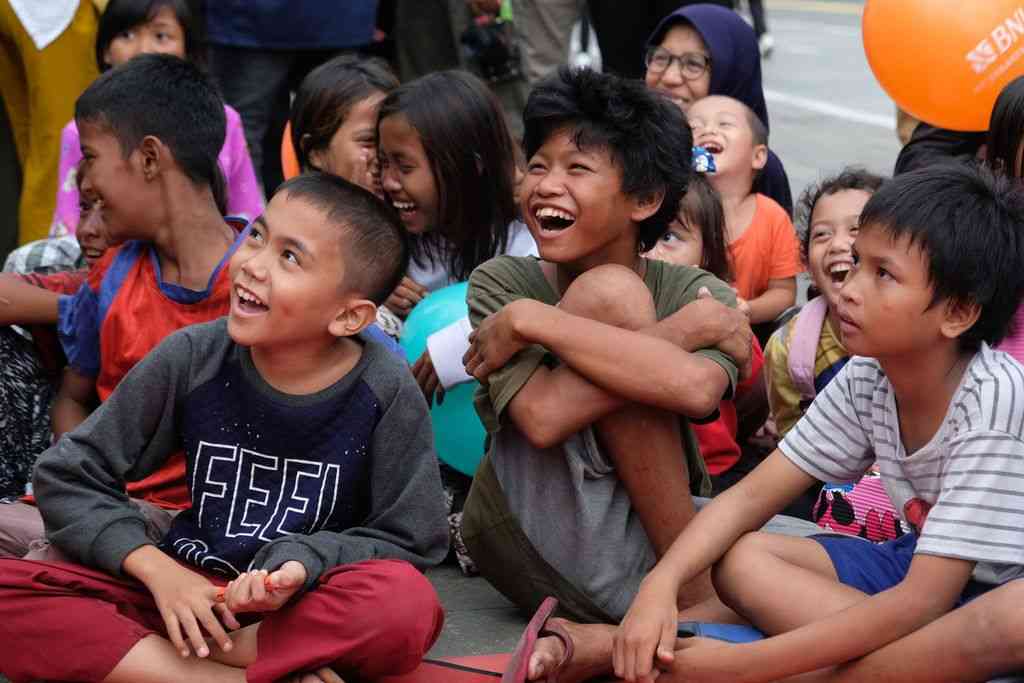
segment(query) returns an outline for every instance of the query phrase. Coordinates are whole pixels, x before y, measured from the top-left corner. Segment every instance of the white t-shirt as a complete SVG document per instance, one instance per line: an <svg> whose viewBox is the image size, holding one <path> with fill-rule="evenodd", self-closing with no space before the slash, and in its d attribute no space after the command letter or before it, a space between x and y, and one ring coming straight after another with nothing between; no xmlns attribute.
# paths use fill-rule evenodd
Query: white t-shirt
<svg viewBox="0 0 1024 683"><path fill-rule="evenodd" d="M909 456L902 445L897 408L891 385L876 360L854 356L818 397L778 447L798 467L822 481L856 482L876 460L886 491L903 520L921 532L914 552L976 561L975 580L999 585L1024 573L1024 367L1007 354L983 346L970 361L939 429L927 444ZM916 508L927 516L914 514Z"/></svg>
<svg viewBox="0 0 1024 683"><path fill-rule="evenodd" d="M411 259L407 272L408 276L431 292L435 290L454 283L455 281L448 272L447 263L447 254L442 253L441 258L436 259L432 262L428 259L424 259L422 264L417 263L415 259ZM493 255L526 256L536 256L538 252L535 242L526 225L517 219L509 223L507 248L503 252Z"/></svg>

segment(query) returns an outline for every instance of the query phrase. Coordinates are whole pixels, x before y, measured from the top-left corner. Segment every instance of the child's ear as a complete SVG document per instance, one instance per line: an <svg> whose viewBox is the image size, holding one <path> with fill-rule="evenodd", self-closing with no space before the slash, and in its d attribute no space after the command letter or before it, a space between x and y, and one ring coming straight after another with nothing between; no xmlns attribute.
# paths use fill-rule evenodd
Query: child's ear
<svg viewBox="0 0 1024 683"><path fill-rule="evenodd" d="M141 168L144 178L148 181L155 179L159 174L169 151L165 145L155 136L150 135L144 137L141 142L138 149L141 159Z"/></svg>
<svg viewBox="0 0 1024 683"><path fill-rule="evenodd" d="M299 142L301 150L306 157L309 165L312 169L319 170L323 168L322 161L323 153L319 150L310 151L309 147L312 139L311 135L307 133L302 135Z"/></svg>
<svg viewBox="0 0 1024 683"><path fill-rule="evenodd" d="M755 170L760 170L764 168L768 159L768 146L761 144L754 146L752 161L752 168Z"/></svg>
<svg viewBox="0 0 1024 683"><path fill-rule="evenodd" d="M949 301L945 303L945 314L940 329L943 335L949 339L955 339L965 333L976 323L980 316L981 310L980 306L973 302Z"/></svg>
<svg viewBox="0 0 1024 683"><path fill-rule="evenodd" d="M634 200L634 205L630 215L631 218L634 222L639 223L655 214L660 209L665 197L665 192L663 188L645 195L637 196Z"/></svg>
<svg viewBox="0 0 1024 683"><path fill-rule="evenodd" d="M377 305L366 299L348 299L329 325L328 329L331 334L337 337L349 337L357 335L376 320Z"/></svg>

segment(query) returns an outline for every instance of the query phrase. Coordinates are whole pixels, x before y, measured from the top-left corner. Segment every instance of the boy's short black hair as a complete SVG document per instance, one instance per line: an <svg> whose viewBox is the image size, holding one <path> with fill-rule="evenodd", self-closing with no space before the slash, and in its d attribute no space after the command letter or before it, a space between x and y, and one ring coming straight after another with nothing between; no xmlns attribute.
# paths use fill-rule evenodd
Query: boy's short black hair
<svg viewBox="0 0 1024 683"><path fill-rule="evenodd" d="M212 84L195 65L175 56L159 54L142 54L103 74L86 89L76 102L75 119L79 127L85 124L100 124L118 140L125 158L137 149L146 136L154 136L169 148L182 172L196 184L213 188L222 180L218 164L218 156L225 140L226 120L223 101Z"/></svg>
<svg viewBox="0 0 1024 683"><path fill-rule="evenodd" d="M691 130L679 108L668 99L648 89L643 83L585 69L562 67L556 74L540 82L530 93L524 112L524 148L528 160L557 131L570 128L577 147L595 146L607 149L612 159L622 169L622 193L641 198L664 190L665 196L658 212L641 222L638 237L640 251L649 250L665 232L677 213L692 173L691 166L693 138Z"/></svg>
<svg viewBox="0 0 1024 683"><path fill-rule="evenodd" d="M847 190L860 190L872 195L886 182L885 178L858 166L847 166L835 175L827 177L806 187L801 194L795 209L795 224L801 244L801 254L804 261L808 259L810 236L810 228L815 207L822 198Z"/></svg>
<svg viewBox="0 0 1024 683"><path fill-rule="evenodd" d="M932 305L947 302L978 305L981 314L976 323L958 338L962 349L975 351L982 342L995 345L1005 336L1024 291L1024 194L1017 182L978 166L951 163L937 165L903 174L886 183L869 199L861 214L861 230L884 229L895 239L905 236L923 251L928 263L928 276L934 292Z"/></svg>
<svg viewBox="0 0 1024 683"><path fill-rule="evenodd" d="M750 128L754 145L762 145L767 146L769 139L769 133L768 129L760 118L749 105L739 100L735 100L741 104L744 110L749 128Z"/></svg>
<svg viewBox="0 0 1024 683"><path fill-rule="evenodd" d="M340 231L345 275L344 287L381 305L399 284L408 267L409 253L406 233L397 214L374 194L337 176L318 172L299 175L283 183L274 194L287 192L290 198L301 199L325 213L327 221Z"/></svg>

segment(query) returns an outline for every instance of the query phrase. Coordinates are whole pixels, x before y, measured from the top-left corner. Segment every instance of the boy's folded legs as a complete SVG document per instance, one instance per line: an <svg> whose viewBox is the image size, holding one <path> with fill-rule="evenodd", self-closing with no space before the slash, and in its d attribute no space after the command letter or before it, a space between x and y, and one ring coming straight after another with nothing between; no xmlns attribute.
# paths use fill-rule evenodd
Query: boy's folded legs
<svg viewBox="0 0 1024 683"><path fill-rule="evenodd" d="M337 567L323 575L315 588L298 599L290 608L266 615L259 627L259 653L266 653L245 671L248 682L271 683L289 674L327 666L371 680L384 675L403 673L414 668L439 635L444 617L436 594L425 577L408 563L391 560L372 560ZM102 571L71 564L0 559L0 639L4 644L4 672L12 681L51 680L105 680L122 662L132 668L135 662L124 658L147 636L163 636L165 625L150 592L140 583L113 577ZM75 657L39 657L39 643L58 643ZM169 652L178 660L182 659L173 648ZM402 595L401 601L390 600L393 595Z"/></svg>

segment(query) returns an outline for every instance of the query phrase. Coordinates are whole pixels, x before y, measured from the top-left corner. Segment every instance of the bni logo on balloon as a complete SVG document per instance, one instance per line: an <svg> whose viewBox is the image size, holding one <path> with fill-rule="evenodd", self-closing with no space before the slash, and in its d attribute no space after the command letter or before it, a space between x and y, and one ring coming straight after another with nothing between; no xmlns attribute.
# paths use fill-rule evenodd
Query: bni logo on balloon
<svg viewBox="0 0 1024 683"><path fill-rule="evenodd" d="M965 58L976 74L983 74L1003 54L1009 50L1024 34L1024 7L1020 7L1000 23L996 25L976 47L966 54Z"/></svg>

